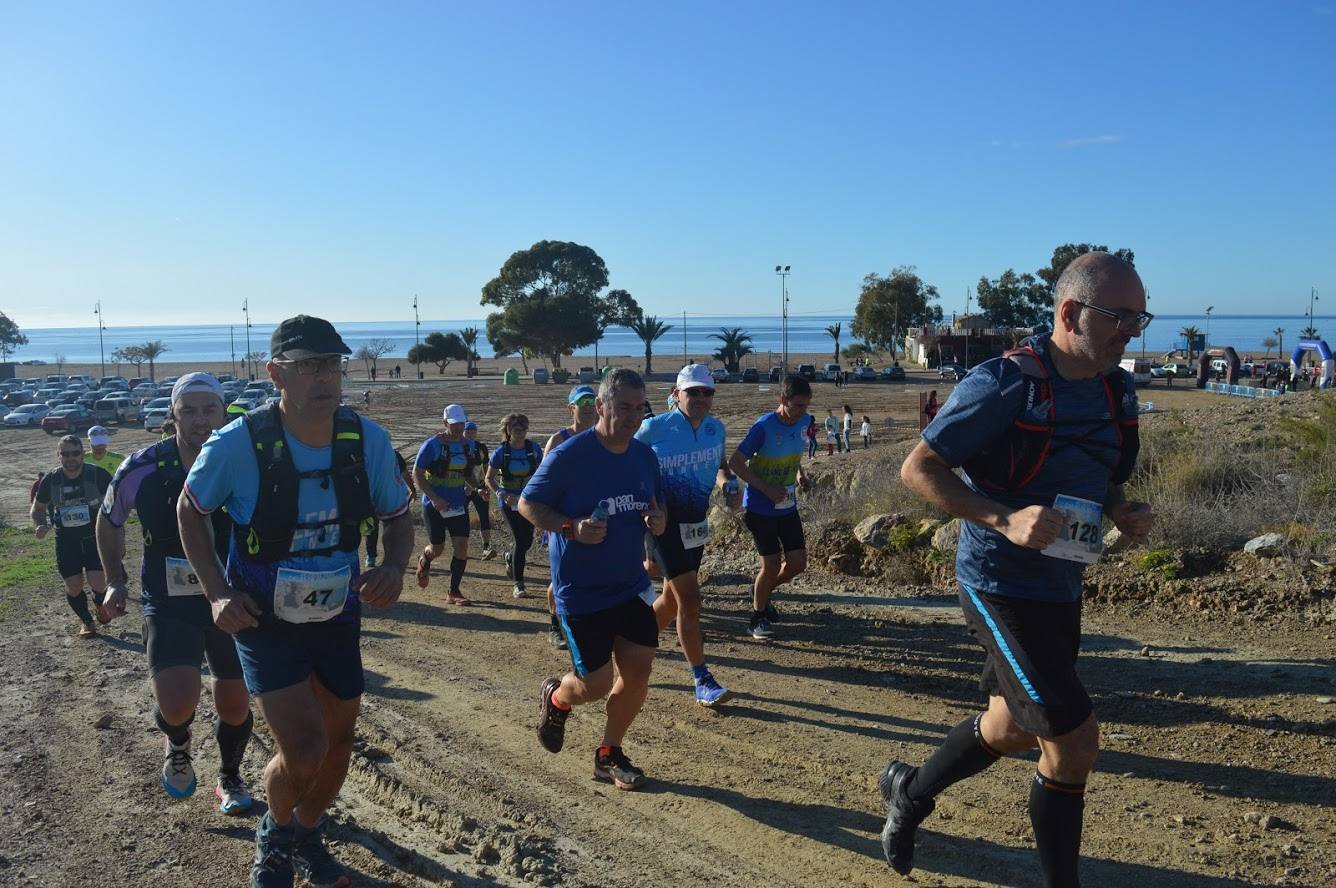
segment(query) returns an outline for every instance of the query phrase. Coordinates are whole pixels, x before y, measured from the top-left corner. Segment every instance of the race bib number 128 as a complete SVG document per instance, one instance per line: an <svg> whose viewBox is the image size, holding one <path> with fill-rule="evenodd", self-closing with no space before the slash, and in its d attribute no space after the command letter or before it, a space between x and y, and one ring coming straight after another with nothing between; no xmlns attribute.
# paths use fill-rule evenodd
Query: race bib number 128
<svg viewBox="0 0 1336 888"><path fill-rule="evenodd" d="M1047 556L1089 564L1097 562L1103 552L1102 533L1102 505L1093 501L1065 495L1057 495L1053 508L1064 515L1064 528L1057 540L1041 551Z"/></svg>

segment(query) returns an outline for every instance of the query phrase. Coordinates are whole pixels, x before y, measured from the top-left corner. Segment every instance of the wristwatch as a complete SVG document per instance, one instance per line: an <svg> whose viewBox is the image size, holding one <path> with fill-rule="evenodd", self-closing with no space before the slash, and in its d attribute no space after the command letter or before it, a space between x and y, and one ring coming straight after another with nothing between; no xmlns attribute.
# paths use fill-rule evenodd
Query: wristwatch
<svg viewBox="0 0 1336 888"><path fill-rule="evenodd" d="M573 540L575 537L575 520L569 518L561 525L561 534L564 539L569 540Z"/></svg>

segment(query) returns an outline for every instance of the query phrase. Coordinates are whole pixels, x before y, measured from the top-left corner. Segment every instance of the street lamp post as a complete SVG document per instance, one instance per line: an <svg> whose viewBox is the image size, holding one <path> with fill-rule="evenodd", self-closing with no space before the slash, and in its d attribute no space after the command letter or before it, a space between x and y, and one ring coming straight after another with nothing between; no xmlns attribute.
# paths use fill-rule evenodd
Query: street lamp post
<svg viewBox="0 0 1336 888"><path fill-rule="evenodd" d="M1314 330L1314 303L1319 300L1316 287L1310 289L1310 305L1308 314L1309 320L1308 326L1310 330Z"/></svg>
<svg viewBox="0 0 1336 888"><path fill-rule="evenodd" d="M105 361L103 339L103 332L105 328L99 299L95 306L95 313L98 319L100 361L101 371L101 376L105 377Z"/></svg>
<svg viewBox="0 0 1336 888"><path fill-rule="evenodd" d="M418 347L418 355L419 360L416 364L416 370L418 378L421 379L422 375L420 367L420 320L418 302L418 298L416 294L413 299L413 306L415 317L415 343Z"/></svg>
<svg viewBox="0 0 1336 888"><path fill-rule="evenodd" d="M782 375L787 376L788 372L787 313L788 296L787 291L787 277L791 271L791 266L787 265L782 266L777 265L774 272L781 277L782 310L781 321L781 334L782 356L781 363Z"/></svg>
<svg viewBox="0 0 1336 888"><path fill-rule="evenodd" d="M1205 310L1206 323L1205 340L1205 346L1210 347L1210 318L1213 310L1213 306L1208 306Z"/></svg>
<svg viewBox="0 0 1336 888"><path fill-rule="evenodd" d="M231 356L231 374L235 377L236 375L235 356L235 348L234 325L229 325L229 337Z"/></svg>
<svg viewBox="0 0 1336 888"><path fill-rule="evenodd" d="M250 338L250 332L251 324L249 319L248 298L243 301L243 311L245 318L246 342L246 354L244 360L246 362L252 361L252 354ZM253 375L249 367L246 372L249 380Z"/></svg>

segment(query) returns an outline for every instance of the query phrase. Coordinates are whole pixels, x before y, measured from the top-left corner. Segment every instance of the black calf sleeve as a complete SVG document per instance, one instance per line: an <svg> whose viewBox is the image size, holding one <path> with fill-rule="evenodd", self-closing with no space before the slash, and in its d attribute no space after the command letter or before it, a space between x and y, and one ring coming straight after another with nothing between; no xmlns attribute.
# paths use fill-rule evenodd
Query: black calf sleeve
<svg viewBox="0 0 1336 888"><path fill-rule="evenodd" d="M77 596L67 596L67 602L70 607L83 623L91 623L93 619L90 611L85 593L81 590Z"/></svg>
<svg viewBox="0 0 1336 888"><path fill-rule="evenodd" d="M239 725L230 725L219 716L214 734L220 751L220 763L219 770L222 775L238 776L239 768L252 733L253 715L248 711L245 721Z"/></svg>
<svg viewBox="0 0 1336 888"><path fill-rule="evenodd" d="M155 719L159 728L174 745L182 745L190 739L191 733L189 729L195 718L195 712L191 714L190 718L180 725L172 725L166 721L160 709L155 706L154 713Z"/></svg>
<svg viewBox="0 0 1336 888"><path fill-rule="evenodd" d="M942 744L918 770L906 789L908 796L915 801L924 801L934 798L947 787L982 771L997 761L1000 755L983 741L979 725L982 715L977 715L966 719L950 730Z"/></svg>
<svg viewBox="0 0 1336 888"><path fill-rule="evenodd" d="M463 559L452 557L450 565L450 588L452 592L458 593L460 590L460 586L465 570L467 559Z"/></svg>

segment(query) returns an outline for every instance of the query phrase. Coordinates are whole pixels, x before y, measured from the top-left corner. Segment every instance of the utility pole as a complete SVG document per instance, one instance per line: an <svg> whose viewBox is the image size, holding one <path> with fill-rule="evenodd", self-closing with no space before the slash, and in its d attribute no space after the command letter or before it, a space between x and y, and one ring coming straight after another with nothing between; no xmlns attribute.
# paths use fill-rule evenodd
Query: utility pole
<svg viewBox="0 0 1336 888"><path fill-rule="evenodd" d="M234 378L236 376L235 355L235 348L234 325L229 325L229 336L231 355L231 372Z"/></svg>
<svg viewBox="0 0 1336 888"><path fill-rule="evenodd" d="M966 290L966 305L965 314L962 319L964 324L964 338L965 342L964 355L964 366L967 371L969 368L969 316L972 291L971 287L967 285Z"/></svg>
<svg viewBox="0 0 1336 888"><path fill-rule="evenodd" d="M787 320L788 316L787 307L789 297L787 293L787 277L791 272L791 266L787 265L782 266L778 265L774 268L776 274L781 277L782 304L781 331L782 359L781 358L782 376L787 376L789 370L788 362Z"/></svg>
<svg viewBox="0 0 1336 888"><path fill-rule="evenodd" d="M683 364L685 367L689 360L688 355L687 332L687 315L686 311L683 311L683 322L682 326L683 336Z"/></svg>
<svg viewBox="0 0 1336 888"><path fill-rule="evenodd" d="M1314 330L1314 304L1319 298L1317 292L1317 288L1313 287L1310 291L1310 305L1308 314L1309 318L1309 328Z"/></svg>
<svg viewBox="0 0 1336 888"><path fill-rule="evenodd" d="M415 293L413 300L413 306L415 317L415 343L418 347L418 356L420 359L420 322L418 302L418 298ZM416 370L418 378L422 378L419 359L416 366Z"/></svg>
<svg viewBox="0 0 1336 888"><path fill-rule="evenodd" d="M103 339L103 332L105 328L99 299L95 306L95 313L98 319L100 361L101 369L101 376L105 376L105 361Z"/></svg>
<svg viewBox="0 0 1336 888"><path fill-rule="evenodd" d="M250 332L251 324L249 319L248 298L243 301L243 311L245 318L246 342L246 361L251 361L252 349L251 351ZM249 367L246 371L249 380L253 375Z"/></svg>

